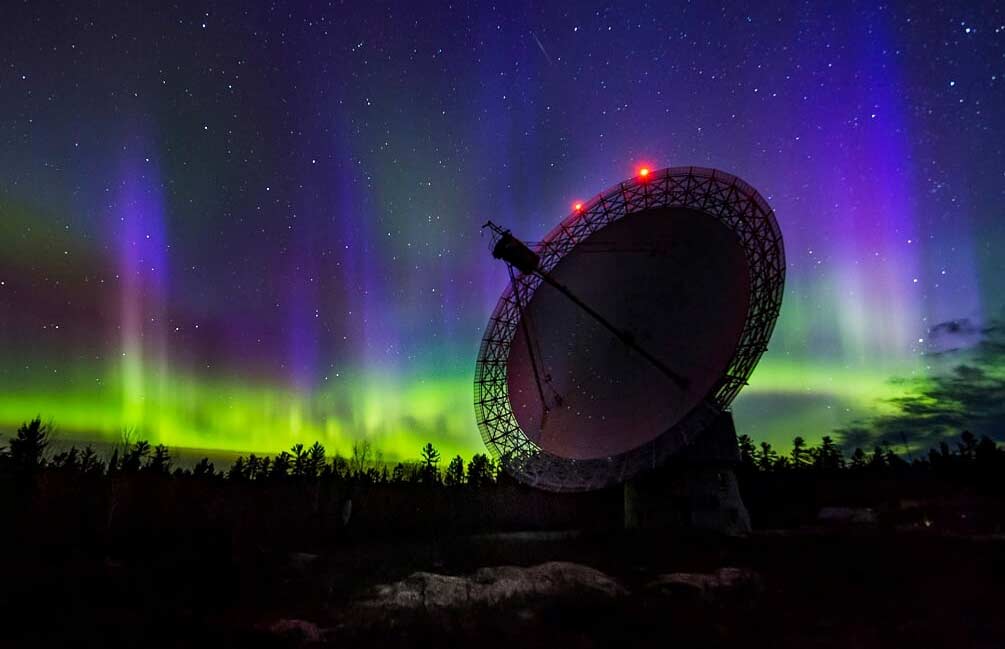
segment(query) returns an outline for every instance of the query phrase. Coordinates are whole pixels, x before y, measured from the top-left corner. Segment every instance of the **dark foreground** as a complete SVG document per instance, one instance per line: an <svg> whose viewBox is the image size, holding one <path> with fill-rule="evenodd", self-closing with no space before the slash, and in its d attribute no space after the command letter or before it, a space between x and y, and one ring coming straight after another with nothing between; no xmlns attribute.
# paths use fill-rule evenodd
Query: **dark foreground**
<svg viewBox="0 0 1005 649"><path fill-rule="evenodd" d="M759 532L749 539L717 540L655 534L512 534L369 543L356 538L310 554L254 552L232 557L206 546L114 559L8 551L3 559L2 646L137 647L212 646L457 646L502 647L696 646L867 647L1005 647L1005 537L847 527L841 529ZM510 590L511 596L478 601L469 582L412 577L412 590L374 587L403 580L416 571L466 576L486 566L529 566L551 561L571 562L603 572L601 586L557 582L546 576L533 592ZM723 567L740 568L745 578L733 588L665 587L669 573L712 573Z"/></svg>

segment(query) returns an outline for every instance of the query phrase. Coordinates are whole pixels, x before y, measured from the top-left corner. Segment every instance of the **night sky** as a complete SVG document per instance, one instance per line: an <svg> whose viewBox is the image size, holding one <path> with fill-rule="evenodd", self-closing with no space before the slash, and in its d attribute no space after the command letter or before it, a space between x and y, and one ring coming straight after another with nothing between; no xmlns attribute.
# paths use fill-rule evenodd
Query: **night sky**
<svg viewBox="0 0 1005 649"><path fill-rule="evenodd" d="M68 439L115 441L125 428L168 446L272 452L317 439L342 453L363 436L388 457L414 457L427 440L447 454L482 451L471 402L475 358L487 318L508 279L478 229L489 218L537 241L580 200L632 175L638 166L703 165L735 173L758 188L774 209L784 233L789 266L784 304L771 346L734 406L738 430L783 447L797 433L812 441L838 430L844 441L889 437L914 403L954 411L921 422L926 435L943 434L973 414L975 431L1005 435L999 411L967 412L971 402L932 403L934 389L974 378L983 404L1004 396L1005 354L988 341L1005 315L1005 7L999 3L642 3L280 3L80 4L9 2L0 21L0 422L6 438L17 424L40 413Z"/></svg>

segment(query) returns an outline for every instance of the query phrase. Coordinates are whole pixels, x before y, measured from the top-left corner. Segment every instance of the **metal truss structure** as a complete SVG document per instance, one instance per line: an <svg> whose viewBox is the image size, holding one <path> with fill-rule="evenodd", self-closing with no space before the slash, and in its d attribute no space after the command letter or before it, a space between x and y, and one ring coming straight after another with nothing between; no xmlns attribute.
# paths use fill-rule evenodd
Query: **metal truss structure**
<svg viewBox="0 0 1005 649"><path fill-rule="evenodd" d="M574 460L546 452L528 438L515 417L508 394L507 365L512 343L520 325L520 305L513 290L519 290L522 304L527 305L543 279L533 274L520 274L502 296L492 314L477 359L474 384L474 399L477 423L487 448L508 472L525 484L553 491L582 491L601 488L623 481L644 470L657 467L699 435L735 398L765 351L779 312L784 289L785 263L782 235L772 210L756 190L738 177L710 168L676 167L655 171L623 182L585 203L553 229L536 248L542 273L548 273L577 245L606 226L633 213L657 208L684 208L699 211L727 226L737 237L745 251L750 280L750 300L744 326L728 370L699 405L654 440L624 453L600 459Z"/></svg>

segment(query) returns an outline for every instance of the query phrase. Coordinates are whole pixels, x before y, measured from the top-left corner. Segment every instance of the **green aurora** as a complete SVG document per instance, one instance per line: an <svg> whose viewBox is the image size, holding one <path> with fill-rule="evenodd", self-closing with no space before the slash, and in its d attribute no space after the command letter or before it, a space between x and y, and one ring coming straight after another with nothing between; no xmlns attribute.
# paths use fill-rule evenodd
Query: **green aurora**
<svg viewBox="0 0 1005 649"><path fill-rule="evenodd" d="M407 378L399 375L341 375L323 389L311 394L241 381L238 377L213 380L171 371L166 366L135 368L125 361L108 371L99 363L77 363L70 369L40 372L30 383L7 387L0 396L0 424L10 431L19 423L36 415L52 419L63 439L120 442L123 433L173 447L275 454L297 443L323 442L332 452L349 454L354 440L366 439L388 459L413 459L426 441L432 441L447 455L484 452L471 409L471 371L465 366L441 376ZM871 374L840 367L815 367L764 358L734 406L738 429L782 445L795 434L813 438L816 431L826 432L849 421L852 414L882 408L884 401L905 394L905 387L892 384L884 374ZM776 401L788 404L782 412L769 413Z"/></svg>

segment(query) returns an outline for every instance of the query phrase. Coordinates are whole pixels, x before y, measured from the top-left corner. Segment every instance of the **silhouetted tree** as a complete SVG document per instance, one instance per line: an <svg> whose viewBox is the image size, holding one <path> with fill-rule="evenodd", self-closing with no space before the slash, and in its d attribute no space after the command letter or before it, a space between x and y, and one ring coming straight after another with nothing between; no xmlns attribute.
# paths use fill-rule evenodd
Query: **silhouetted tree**
<svg viewBox="0 0 1005 649"><path fill-rule="evenodd" d="M1000 462L1002 453L997 447L994 441L984 434L976 446L974 455L976 464L980 467L985 468L989 468L993 467Z"/></svg>
<svg viewBox="0 0 1005 649"><path fill-rule="evenodd" d="M404 464L399 461L394 467L392 471L391 478L391 482L394 484L400 484L405 481L406 473L406 468Z"/></svg>
<svg viewBox="0 0 1005 649"><path fill-rule="evenodd" d="M51 423L47 424L42 423L41 418L37 417L28 422L22 424L18 429L15 437L9 438L8 461L15 470L29 472L35 471L44 464L44 453L50 442L51 430Z"/></svg>
<svg viewBox="0 0 1005 649"><path fill-rule="evenodd" d="M269 475L271 479L282 479L288 476L291 464L291 455L284 451L274 458Z"/></svg>
<svg viewBox="0 0 1005 649"><path fill-rule="evenodd" d="M208 460L208 458L204 457L194 466L192 473L194 477L204 478L207 477L215 477L215 468L213 463Z"/></svg>
<svg viewBox="0 0 1005 649"><path fill-rule="evenodd" d="M371 443L367 440L354 440L352 447L352 453L349 462L349 468L353 475L362 475L368 466L371 450Z"/></svg>
<svg viewBox="0 0 1005 649"><path fill-rule="evenodd" d="M254 479L259 480L264 480L270 478L272 467L272 459L268 457L263 457L258 463L258 467Z"/></svg>
<svg viewBox="0 0 1005 649"><path fill-rule="evenodd" d="M975 459L977 444L977 439L970 431L966 430L961 435L961 440L958 444L959 452L961 459L966 462L970 462Z"/></svg>
<svg viewBox="0 0 1005 649"><path fill-rule="evenodd" d="M743 434L737 437L739 451L741 468L751 471L756 467L756 461L755 456L756 452L756 448L753 441L749 435Z"/></svg>
<svg viewBox="0 0 1005 649"><path fill-rule="evenodd" d="M797 469L806 468L811 462L811 458L807 450L805 440L802 436L797 436L793 439L792 448L790 455L792 468Z"/></svg>
<svg viewBox="0 0 1005 649"><path fill-rule="evenodd" d="M773 469L777 462L778 458L777 454L772 448L771 444L767 442L761 442L760 449L757 459L758 468L762 471L769 471Z"/></svg>
<svg viewBox="0 0 1005 649"><path fill-rule="evenodd" d="M299 479L305 477L307 458L307 452L302 443L297 443L292 447L290 451L292 458L292 476Z"/></svg>
<svg viewBox="0 0 1005 649"><path fill-rule="evenodd" d="M930 449L928 455L929 462L934 470L938 472L943 472L948 470L952 465L953 458L951 452L947 443L943 440L938 444L938 449L934 448Z"/></svg>
<svg viewBox="0 0 1005 649"><path fill-rule="evenodd" d="M331 463L333 477L337 480L342 480L346 479L350 476L349 461L344 457L339 454L336 454Z"/></svg>
<svg viewBox="0 0 1005 649"><path fill-rule="evenodd" d="M472 457L467 469L467 482L470 487L477 488L481 488L492 483L493 479L493 467L491 459L486 454L477 454Z"/></svg>
<svg viewBox="0 0 1005 649"><path fill-rule="evenodd" d="M884 456L884 460L885 466L889 469L898 470L909 465L907 462L893 451L890 447L887 447Z"/></svg>
<svg viewBox="0 0 1005 649"><path fill-rule="evenodd" d="M129 446L126 446L123 455L121 465L121 471L128 473L134 473L139 471L142 467L151 450L148 442L144 440L140 440Z"/></svg>
<svg viewBox="0 0 1005 649"><path fill-rule="evenodd" d="M239 456L234 462L227 473L227 479L235 481L242 481L246 479L248 475L248 471L243 456Z"/></svg>
<svg viewBox="0 0 1005 649"><path fill-rule="evenodd" d="M91 475L98 475L102 474L104 470L104 466L91 445L85 447L80 456L79 469L82 474Z"/></svg>
<svg viewBox="0 0 1005 649"><path fill-rule="evenodd" d="M252 453L248 457L247 461L245 462L244 475L248 480L254 480L258 478L260 462L256 455Z"/></svg>
<svg viewBox="0 0 1005 649"><path fill-rule="evenodd" d="M154 449L153 455L149 459L146 465L146 470L152 473L167 475L170 471L171 460L169 450L162 444L158 444Z"/></svg>
<svg viewBox="0 0 1005 649"><path fill-rule="evenodd" d="M78 458L78 451L75 446L63 452L55 454L48 465L56 469L69 472L77 472L79 467Z"/></svg>
<svg viewBox="0 0 1005 649"><path fill-rule="evenodd" d="M307 452L306 467L306 475L311 478L316 478L319 474L322 468L326 466L326 451L324 446L316 441Z"/></svg>
<svg viewBox="0 0 1005 649"><path fill-rule="evenodd" d="M860 471L867 467L867 455L860 447L856 447L853 452L850 462L850 469Z"/></svg>
<svg viewBox="0 0 1005 649"><path fill-rule="evenodd" d="M879 445L875 446L869 462L869 468L874 471L880 471L886 467L886 462L884 453L882 448Z"/></svg>
<svg viewBox="0 0 1005 649"><path fill-rule="evenodd" d="M421 450L422 482L429 484L437 484L440 480L438 465L440 460L440 454L431 443L427 443Z"/></svg>
<svg viewBox="0 0 1005 649"><path fill-rule="evenodd" d="M816 469L823 471L835 471L844 467L844 460L842 451L830 436L823 436L821 440L821 446L816 451L814 457L814 465Z"/></svg>
<svg viewBox="0 0 1005 649"><path fill-rule="evenodd" d="M463 484L464 480L464 462L460 455L456 455L449 463L444 474L444 484L447 486L459 486Z"/></svg>

